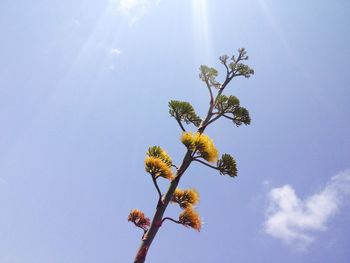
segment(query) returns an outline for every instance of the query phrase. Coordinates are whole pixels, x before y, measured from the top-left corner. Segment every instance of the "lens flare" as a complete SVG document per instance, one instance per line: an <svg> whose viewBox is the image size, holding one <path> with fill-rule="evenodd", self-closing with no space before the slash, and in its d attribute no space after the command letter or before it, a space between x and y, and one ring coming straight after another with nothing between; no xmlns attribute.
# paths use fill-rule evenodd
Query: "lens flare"
<svg viewBox="0 0 350 263"><path fill-rule="evenodd" d="M207 0L193 0L192 3L193 33L194 39L193 41L196 59L201 57L201 61L206 61L210 62L213 58L212 46L210 32L209 22L208 7Z"/></svg>

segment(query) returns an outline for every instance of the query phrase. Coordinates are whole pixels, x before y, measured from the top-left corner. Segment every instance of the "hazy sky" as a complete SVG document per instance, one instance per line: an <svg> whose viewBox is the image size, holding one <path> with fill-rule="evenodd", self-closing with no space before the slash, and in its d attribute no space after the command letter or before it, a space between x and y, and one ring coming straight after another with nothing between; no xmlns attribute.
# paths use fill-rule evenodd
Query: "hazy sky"
<svg viewBox="0 0 350 263"><path fill-rule="evenodd" d="M252 121L250 126L236 128L229 120L221 120L205 132L213 138L220 153L232 153L238 162L239 175L234 179L220 175L206 167L194 163L182 179L181 188L194 187L202 194L198 209L204 222L201 233L167 221L160 230L149 252L148 263L211 262L233 263L270 262L346 263L350 261L350 117L350 15L350 2L346 0L325 1L229 0L126 0L96 1L38 0L26 1L0 0L0 263L103 263L132 262L139 244L142 232L126 221L129 211L134 208L142 209L148 216L153 216L157 195L149 175L145 173L143 163L147 147L158 144L169 152L178 165L186 150L179 140L181 132L175 120L169 117L167 103L172 99L190 101L202 117L206 112L209 100L206 88L198 77L198 66L204 63L225 71L216 59L222 54L234 54L239 47L246 47L249 57L249 65L257 72L251 79L235 79L225 92L238 96L242 105L250 110ZM176 218L181 209L171 205L165 215ZM161 181L162 190L167 188L167 181Z"/></svg>

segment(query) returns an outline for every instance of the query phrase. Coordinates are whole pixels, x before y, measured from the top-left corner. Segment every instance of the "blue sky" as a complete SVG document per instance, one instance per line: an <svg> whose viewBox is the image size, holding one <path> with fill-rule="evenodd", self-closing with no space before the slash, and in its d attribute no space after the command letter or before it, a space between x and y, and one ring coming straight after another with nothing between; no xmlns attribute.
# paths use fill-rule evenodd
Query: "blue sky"
<svg viewBox="0 0 350 263"><path fill-rule="evenodd" d="M326 1L225 0L221 1L197 0L187 1L151 0L71 1L17 1L1 0L0 5L0 147L0 263L47 263L132 262L141 237L141 232L126 220L131 208L141 208L149 217L153 214L157 197L149 175L144 172L143 162L146 149L152 145L160 145L170 153L176 163L181 162L185 149L179 140L180 130L175 121L168 116L167 102L172 99L190 101L200 115L204 115L208 105L208 93L198 77L198 65L207 64L223 70L217 59L221 55L235 53L238 48L245 47L250 58L248 63L257 72L251 79L236 79L225 93L237 96L250 111L252 122L251 126L237 128L223 119L206 131L214 140L219 151L233 154L238 162L239 176L234 179L219 175L205 167L193 164L181 181L181 188L194 187L202 194L198 209L205 223L200 233L168 222L161 229L148 255L148 262L318 262L349 262L350 178L350 77L349 2L344 0ZM175 218L180 210L173 205L166 214ZM160 186L166 189L166 181Z"/></svg>

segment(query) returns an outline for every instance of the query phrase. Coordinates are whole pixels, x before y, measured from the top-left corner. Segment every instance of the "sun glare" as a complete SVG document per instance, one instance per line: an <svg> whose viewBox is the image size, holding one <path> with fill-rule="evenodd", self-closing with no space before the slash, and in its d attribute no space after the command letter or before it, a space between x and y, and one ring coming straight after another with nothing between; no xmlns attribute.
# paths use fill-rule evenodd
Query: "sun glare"
<svg viewBox="0 0 350 263"><path fill-rule="evenodd" d="M203 61L203 56L207 62L209 60L212 58L212 47L210 35L209 21L208 10L207 0L192 0L192 14L193 24L194 48L197 57L199 56Z"/></svg>
<svg viewBox="0 0 350 263"><path fill-rule="evenodd" d="M289 40L285 30L279 26L279 24L274 17L274 15L270 8L268 4L265 0L258 0L258 2L265 17L268 22L280 41L285 50L285 51L289 58L298 69L306 75L306 71L302 66L297 58L298 57L289 42Z"/></svg>

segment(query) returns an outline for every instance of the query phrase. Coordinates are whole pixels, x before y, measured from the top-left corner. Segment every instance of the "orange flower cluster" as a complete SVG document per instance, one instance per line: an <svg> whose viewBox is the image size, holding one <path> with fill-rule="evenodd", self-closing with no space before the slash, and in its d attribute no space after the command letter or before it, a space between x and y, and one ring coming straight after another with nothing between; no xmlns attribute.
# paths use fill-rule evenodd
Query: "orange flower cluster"
<svg viewBox="0 0 350 263"><path fill-rule="evenodd" d="M183 224L185 226L191 227L197 230L198 231L200 231L201 227L201 220L199 215L191 206L187 208L179 215L179 222Z"/></svg>
<svg viewBox="0 0 350 263"><path fill-rule="evenodd" d="M187 208L191 206L196 205L199 201L199 194L197 190L193 189L188 189L184 190L177 188L174 193L172 198L172 202L175 202L179 204L182 209Z"/></svg>
<svg viewBox="0 0 350 263"><path fill-rule="evenodd" d="M217 161L218 157L218 152L211 138L207 135L198 133L184 132L181 137L182 142L189 150L193 151L197 151L200 153L200 157L204 159L209 162L213 162Z"/></svg>
<svg viewBox="0 0 350 263"><path fill-rule="evenodd" d="M195 229L199 231L200 231L201 227L201 221L200 217L198 213L193 207L195 205L199 202L199 193L194 189L188 189L184 190L177 188L174 193L172 198L172 202L177 203L179 204L182 209L184 209L182 213L179 216L179 222L185 226L194 228Z"/></svg>
<svg viewBox="0 0 350 263"><path fill-rule="evenodd" d="M162 177L168 179L172 180L174 177L173 173L172 173L171 169L168 164L167 164L159 158L153 157L147 157L145 160L145 168L146 172L150 173L154 178Z"/></svg>
<svg viewBox="0 0 350 263"><path fill-rule="evenodd" d="M142 211L137 209L132 209L128 217L128 221L132 222L137 226L145 230L150 226L150 219L146 217Z"/></svg>

